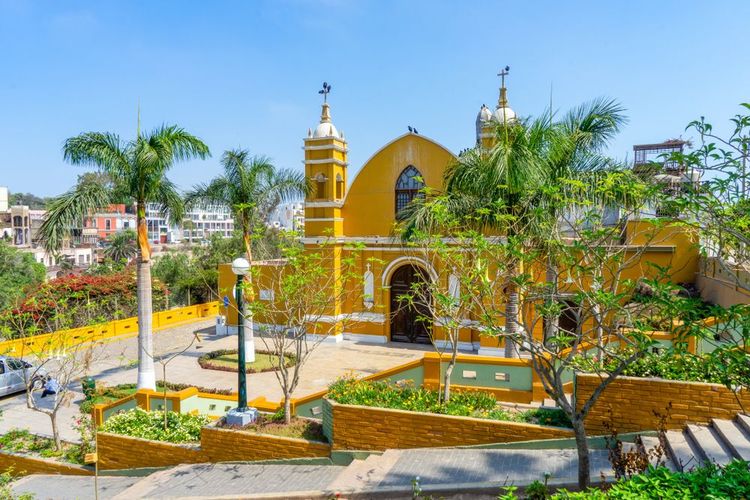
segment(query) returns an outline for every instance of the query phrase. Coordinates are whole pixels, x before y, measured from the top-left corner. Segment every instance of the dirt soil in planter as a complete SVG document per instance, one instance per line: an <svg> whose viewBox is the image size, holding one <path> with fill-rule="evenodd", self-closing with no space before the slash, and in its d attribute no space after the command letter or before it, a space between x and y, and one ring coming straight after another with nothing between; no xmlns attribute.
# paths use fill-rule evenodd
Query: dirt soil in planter
<svg viewBox="0 0 750 500"><path fill-rule="evenodd" d="M261 434L267 434L282 437L295 438L321 442L328 442L323 433L322 423L316 420L297 417L293 417L291 423L287 425L283 421L276 418L272 415L260 414L256 423L243 427L226 425L223 418L217 424L218 428L232 429Z"/></svg>

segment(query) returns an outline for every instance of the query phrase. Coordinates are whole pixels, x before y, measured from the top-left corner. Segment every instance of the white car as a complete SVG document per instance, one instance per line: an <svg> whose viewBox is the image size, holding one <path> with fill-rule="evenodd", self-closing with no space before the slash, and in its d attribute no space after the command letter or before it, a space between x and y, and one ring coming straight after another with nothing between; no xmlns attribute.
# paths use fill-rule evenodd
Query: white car
<svg viewBox="0 0 750 500"><path fill-rule="evenodd" d="M16 358L0 356L0 396L8 395L26 390L26 381L31 380L33 389L40 389L44 384L44 378L46 374L42 369L35 368L32 364Z"/></svg>

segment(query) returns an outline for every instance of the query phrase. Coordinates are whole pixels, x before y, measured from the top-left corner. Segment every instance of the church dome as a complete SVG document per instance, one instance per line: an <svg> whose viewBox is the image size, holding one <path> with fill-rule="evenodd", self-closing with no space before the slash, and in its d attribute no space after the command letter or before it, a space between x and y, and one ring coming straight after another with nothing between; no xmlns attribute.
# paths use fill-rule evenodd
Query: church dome
<svg viewBox="0 0 750 500"><path fill-rule="evenodd" d="M327 102L323 102L320 122L313 131L307 133L309 138L322 138L333 137L341 139L343 137L332 122L330 114L330 108Z"/></svg>
<svg viewBox="0 0 750 500"><path fill-rule="evenodd" d="M505 123L517 120L516 119L516 114L507 104L504 106L498 106L495 111L492 115L493 120L499 123Z"/></svg>
<svg viewBox="0 0 750 500"><path fill-rule="evenodd" d="M477 123L485 123L491 120L493 115L489 108L485 105L483 104L478 113L477 118Z"/></svg>
<svg viewBox="0 0 750 500"><path fill-rule="evenodd" d="M339 138L340 136L338 131L334 124L329 122L322 122L324 123L319 123L313 132L311 137L315 138L334 137Z"/></svg>

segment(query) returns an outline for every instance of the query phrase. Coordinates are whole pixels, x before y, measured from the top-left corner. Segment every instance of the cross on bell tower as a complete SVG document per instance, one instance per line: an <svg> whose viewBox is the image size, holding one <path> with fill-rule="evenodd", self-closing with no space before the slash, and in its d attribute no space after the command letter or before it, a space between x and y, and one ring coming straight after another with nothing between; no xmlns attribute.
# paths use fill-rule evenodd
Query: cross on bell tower
<svg viewBox="0 0 750 500"><path fill-rule="evenodd" d="M324 97L324 103L327 103L327 96L330 92L332 88L332 86L326 82L323 82L323 87L322 89L318 91L318 93L323 95Z"/></svg>
<svg viewBox="0 0 750 500"><path fill-rule="evenodd" d="M497 76L501 77L501 81L500 94L498 102L498 108L502 108L507 107L508 102L507 99L507 91L505 85L505 78L509 73L510 67L506 65L497 75Z"/></svg>

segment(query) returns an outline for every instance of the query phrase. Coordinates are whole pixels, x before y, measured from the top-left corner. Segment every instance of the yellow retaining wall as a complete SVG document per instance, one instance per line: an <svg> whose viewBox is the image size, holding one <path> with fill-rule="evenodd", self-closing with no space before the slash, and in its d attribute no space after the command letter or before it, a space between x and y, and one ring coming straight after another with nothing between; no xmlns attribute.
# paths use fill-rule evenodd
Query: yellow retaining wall
<svg viewBox="0 0 750 500"><path fill-rule="evenodd" d="M107 342L131 335L135 335L138 331L137 318L132 317L97 325L93 325L74 329L62 330L47 334L33 336L0 342L0 353L15 356L26 356L81 344L87 342ZM158 312L153 314L153 327L154 331L172 327L176 325L212 316L218 313L218 302L211 302Z"/></svg>
<svg viewBox="0 0 750 500"><path fill-rule="evenodd" d="M224 429L206 427L201 430L201 444L177 444L154 441L107 433L98 433L98 444L99 466L101 470L153 467L163 467L189 463L221 462L226 461L247 461L294 458L329 457L331 448L328 444L303 440Z"/></svg>
<svg viewBox="0 0 750 500"><path fill-rule="evenodd" d="M97 433L99 466L100 470L152 467L165 467L180 464L206 462L204 456L197 445L183 445L160 442L125 436L106 433Z"/></svg>
<svg viewBox="0 0 750 500"><path fill-rule="evenodd" d="M659 419L654 412L666 415L668 404L672 404L669 416L665 423L667 429L682 429L687 423L708 424L712 418L731 419L738 413L743 411L732 391L719 384L677 381L652 378L618 377L603 392L592 408L585 422L586 429L593 434L609 434L604 422L610 422L619 433L646 430L656 430L659 424ZM579 409L590 396L600 380L599 376L594 374L577 374L575 384L576 404ZM737 395L745 408L750 407L750 394L741 393Z"/></svg>
<svg viewBox="0 0 750 500"><path fill-rule="evenodd" d="M330 455L331 447L326 443L239 431L209 427L204 427L201 432L201 449L207 461L213 462L232 461L247 461L277 459L311 457L326 457Z"/></svg>
<svg viewBox="0 0 750 500"><path fill-rule="evenodd" d="M333 449L358 450L377 450L472 445L557 438L565 438L573 436L572 430L521 423L397 410L340 404L326 399L331 406L333 422Z"/></svg>
<svg viewBox="0 0 750 500"><path fill-rule="evenodd" d="M54 461L50 459L45 459L0 452L0 473L8 471L13 475L17 477L34 474L52 474L75 475L93 475L93 470L90 468L69 464Z"/></svg>

